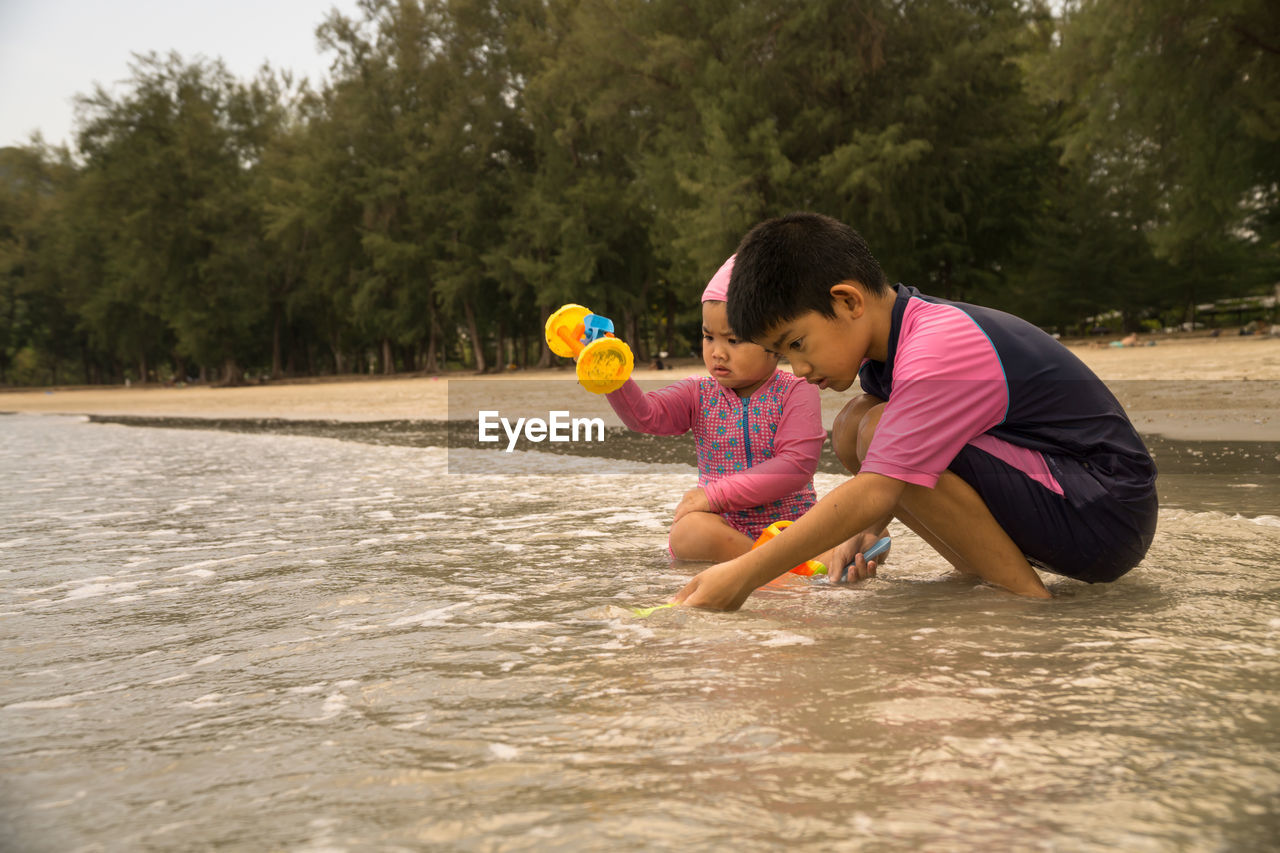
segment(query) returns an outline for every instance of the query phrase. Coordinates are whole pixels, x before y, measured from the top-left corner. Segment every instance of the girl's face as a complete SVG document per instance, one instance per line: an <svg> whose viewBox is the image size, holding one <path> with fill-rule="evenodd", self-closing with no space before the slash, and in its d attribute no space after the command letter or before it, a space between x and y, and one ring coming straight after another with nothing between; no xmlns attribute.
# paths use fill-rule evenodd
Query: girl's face
<svg viewBox="0 0 1280 853"><path fill-rule="evenodd" d="M709 301L702 303L702 351L704 363L709 372L721 385L735 391L740 397L748 397L772 376L777 367L778 358L756 344L741 340L732 334L728 324L725 302Z"/></svg>

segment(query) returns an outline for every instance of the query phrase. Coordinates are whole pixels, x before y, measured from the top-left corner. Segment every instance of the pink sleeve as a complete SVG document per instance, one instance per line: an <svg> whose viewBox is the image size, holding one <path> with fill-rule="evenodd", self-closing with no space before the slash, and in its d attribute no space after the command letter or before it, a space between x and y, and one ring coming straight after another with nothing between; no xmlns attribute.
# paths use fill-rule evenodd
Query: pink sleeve
<svg viewBox="0 0 1280 853"><path fill-rule="evenodd" d="M969 316L956 307L912 300L903 319L893 373L892 391L861 469L930 488L966 443L1004 421L1008 405L1008 391L1000 359L989 339Z"/></svg>
<svg viewBox="0 0 1280 853"><path fill-rule="evenodd" d="M668 386L648 393L641 390L634 380L629 380L617 391L607 394L606 398L615 412L627 427L638 432L656 435L680 435L691 429L694 417L698 409L698 393L699 379L687 378Z"/></svg>
<svg viewBox="0 0 1280 853"><path fill-rule="evenodd" d="M804 487L812 480L826 435L822 422L818 387L799 381L787 391L773 443L774 457L741 471L703 486L714 510L718 511L744 509L769 503L786 496Z"/></svg>

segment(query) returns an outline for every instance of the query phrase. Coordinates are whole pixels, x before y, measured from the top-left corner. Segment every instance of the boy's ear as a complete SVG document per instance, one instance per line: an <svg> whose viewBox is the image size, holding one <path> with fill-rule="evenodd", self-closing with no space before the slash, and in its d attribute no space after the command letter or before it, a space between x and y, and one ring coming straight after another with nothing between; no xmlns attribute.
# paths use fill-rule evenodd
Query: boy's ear
<svg viewBox="0 0 1280 853"><path fill-rule="evenodd" d="M864 313L866 306L866 294L861 285L856 280L845 280L833 286L830 290L833 306L836 310L842 307L855 319L859 318Z"/></svg>

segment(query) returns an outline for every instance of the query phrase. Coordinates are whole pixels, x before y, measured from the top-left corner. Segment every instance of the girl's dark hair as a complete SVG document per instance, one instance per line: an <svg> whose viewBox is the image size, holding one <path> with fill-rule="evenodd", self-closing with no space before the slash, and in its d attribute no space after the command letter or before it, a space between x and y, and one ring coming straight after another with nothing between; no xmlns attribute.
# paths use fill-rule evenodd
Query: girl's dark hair
<svg viewBox="0 0 1280 853"><path fill-rule="evenodd" d="M817 213L797 212L758 224L745 236L738 248L728 290L727 314L730 327L743 339L757 341L771 328L813 310L829 318L835 315L830 289L841 282L856 281L872 294L882 294L889 290L887 279L863 238L852 228L832 218Z"/></svg>

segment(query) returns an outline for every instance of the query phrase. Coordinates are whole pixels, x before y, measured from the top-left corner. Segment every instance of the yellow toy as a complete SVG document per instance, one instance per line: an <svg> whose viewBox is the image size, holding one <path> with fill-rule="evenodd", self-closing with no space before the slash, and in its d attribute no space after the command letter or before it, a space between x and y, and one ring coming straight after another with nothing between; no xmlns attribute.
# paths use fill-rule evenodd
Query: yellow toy
<svg viewBox="0 0 1280 853"><path fill-rule="evenodd" d="M634 365L633 355L628 345L614 335L614 324L610 319L594 314L580 304L566 304L553 313L546 322L545 335L548 346L557 356L575 358L578 380L586 390L598 394L605 394L619 389L631 375Z"/></svg>

